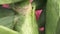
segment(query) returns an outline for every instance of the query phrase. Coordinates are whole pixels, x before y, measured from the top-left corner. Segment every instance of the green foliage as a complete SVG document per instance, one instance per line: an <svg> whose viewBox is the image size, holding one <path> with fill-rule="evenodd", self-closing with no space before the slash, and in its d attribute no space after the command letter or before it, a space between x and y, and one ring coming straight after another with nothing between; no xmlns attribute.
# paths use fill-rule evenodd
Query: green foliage
<svg viewBox="0 0 60 34"><path fill-rule="evenodd" d="M6 26L7 27L13 29L14 21L13 23L14 19L14 14L13 10L8 9L0 7L0 25Z"/></svg>
<svg viewBox="0 0 60 34"><path fill-rule="evenodd" d="M59 13L60 15L59 11L60 13L60 3L59 5L60 0L59 2L56 0L49 0L47 1L47 5L46 16L46 26L45 27L46 31L45 29L46 34L60 34L60 33L55 33L58 32L59 32L60 28L59 30L60 26L59 28L60 23L59 25L60 22L58 22L60 18Z"/></svg>
<svg viewBox="0 0 60 34"><path fill-rule="evenodd" d="M38 34L38 27L37 27L36 19L35 19L35 8L37 9L41 9L43 5L44 2L43 0L39 0L37 1L37 0L34 1L35 3L32 4L32 6L30 4L29 0L24 0L24 1L23 0L0 0L0 5L2 5L2 4L9 4L10 5L11 9L13 9L13 10L7 9L7 8L2 8L2 7L0 7L0 25L3 25L0 27L0 32L1 34L18 34L16 32L13 32L15 30L20 33L19 34ZM44 19L42 20L42 18L44 18L44 13L41 15L41 19L42 21L40 21L42 23L42 21L44 21ZM15 12L13 12L13 10L16 11L17 15L14 15L15 14ZM18 18L17 20L14 20L15 18ZM33 9L32 9L32 6L33 6ZM35 4L35 3L37 3ZM35 7L35 6L37 6ZM15 17L15 16L17 16ZM6 33L6 32L8 32ZM28 7L28 8L27 7Z"/></svg>
<svg viewBox="0 0 60 34"><path fill-rule="evenodd" d="M0 34L17 34L19 33L6 27L0 25Z"/></svg>
<svg viewBox="0 0 60 34"><path fill-rule="evenodd" d="M19 2L23 1L21 0L0 0L0 5L5 4L9 4Z"/></svg>

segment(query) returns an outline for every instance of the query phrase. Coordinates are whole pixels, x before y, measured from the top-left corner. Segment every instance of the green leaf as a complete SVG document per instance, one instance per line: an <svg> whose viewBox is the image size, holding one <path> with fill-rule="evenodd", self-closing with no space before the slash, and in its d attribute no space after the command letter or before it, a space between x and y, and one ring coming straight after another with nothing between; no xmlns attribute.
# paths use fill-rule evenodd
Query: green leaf
<svg viewBox="0 0 60 34"><path fill-rule="evenodd" d="M17 34L19 33L6 27L0 25L0 34Z"/></svg>
<svg viewBox="0 0 60 34"><path fill-rule="evenodd" d="M45 30L46 28L45 32L47 33L44 34L59 34L55 32L57 31L58 33L59 26L57 25L60 25L59 23L60 23L60 22L57 22L60 20L60 15L59 17L60 12L59 14L60 10L60 1L54 0L49 0L47 1L47 5L46 16L46 23Z"/></svg>
<svg viewBox="0 0 60 34"><path fill-rule="evenodd" d="M14 12L12 10L0 7L0 25L2 25L12 29L14 25L14 21L13 23L14 19Z"/></svg>
<svg viewBox="0 0 60 34"><path fill-rule="evenodd" d="M3 4L9 4L13 3L23 1L21 0L0 0L0 5Z"/></svg>

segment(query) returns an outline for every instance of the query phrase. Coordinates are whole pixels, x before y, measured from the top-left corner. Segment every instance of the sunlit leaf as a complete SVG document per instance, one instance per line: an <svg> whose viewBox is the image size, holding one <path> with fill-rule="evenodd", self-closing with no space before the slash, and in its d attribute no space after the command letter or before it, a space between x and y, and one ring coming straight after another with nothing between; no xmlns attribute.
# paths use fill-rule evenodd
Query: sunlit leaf
<svg viewBox="0 0 60 34"><path fill-rule="evenodd" d="M0 5L3 4L8 4L18 2L23 0L0 0Z"/></svg>
<svg viewBox="0 0 60 34"><path fill-rule="evenodd" d="M0 34L17 34L19 33L6 27L0 25Z"/></svg>

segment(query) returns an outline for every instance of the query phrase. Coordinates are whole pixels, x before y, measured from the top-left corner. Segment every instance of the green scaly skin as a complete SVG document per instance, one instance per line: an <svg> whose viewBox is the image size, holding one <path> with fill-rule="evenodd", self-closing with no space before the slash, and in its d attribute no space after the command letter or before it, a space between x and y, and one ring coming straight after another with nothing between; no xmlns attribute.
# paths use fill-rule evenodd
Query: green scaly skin
<svg viewBox="0 0 60 34"><path fill-rule="evenodd" d="M32 10L32 5L28 2L30 1L27 1L21 4L20 2L20 5L16 6L13 7L13 9L18 13L17 17L18 15L18 21L17 21L15 26L15 30L19 32L19 34L38 34L38 29L35 17L35 10L34 12L35 9Z"/></svg>

